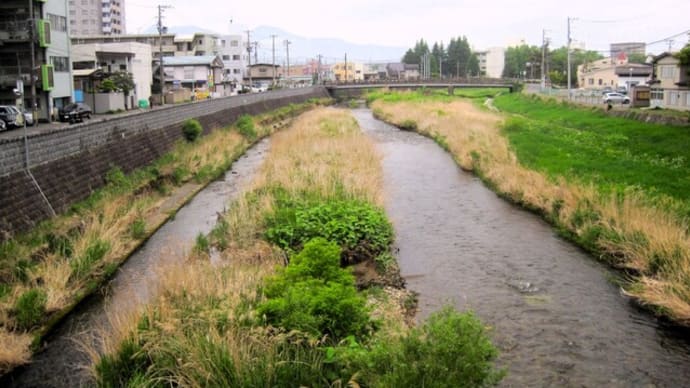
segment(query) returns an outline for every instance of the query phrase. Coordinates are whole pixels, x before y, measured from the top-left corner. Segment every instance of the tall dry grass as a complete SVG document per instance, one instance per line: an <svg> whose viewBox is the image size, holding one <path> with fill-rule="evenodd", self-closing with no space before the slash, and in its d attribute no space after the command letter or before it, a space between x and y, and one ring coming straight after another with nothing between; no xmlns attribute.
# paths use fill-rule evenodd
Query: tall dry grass
<svg viewBox="0 0 690 388"><path fill-rule="evenodd" d="M147 187L156 177L141 178L125 178L127 187L111 190L106 189L75 214L59 216L50 221L50 234L68 237L73 248L71 259L46 251L45 243L34 247L20 247L21 255L36 257L37 264L30 269L27 281L12 284L10 292L0 299L0 349L0 364L7 365L7 369L25 363L31 353L25 332L14 329L16 325L12 312L17 301L23 293L31 289L37 289L45 292L47 297L45 311L47 315L65 309L107 272L119 265L140 241L131 235L130 227L135 220L141 218L145 220L148 230L158 225L175 208L163 209L163 205L171 198L170 190L158 191ZM185 180L191 179L204 171L217 172L228 168L234 159L240 156L251 142L229 127L215 131L193 143L180 143L157 167L162 174L172 174L174 170L186 171ZM75 261L85 257L93 245L99 241L108 246L106 254L96 262L85 265L86 273L75 274ZM256 131L261 137L274 131L272 116L270 112L257 118L263 125L257 126ZM203 183L213 179L212 174L206 173L199 178L197 183ZM290 111L279 111L281 120L291 115ZM305 109L312 104L304 104L290 109Z"/></svg>
<svg viewBox="0 0 690 388"><path fill-rule="evenodd" d="M248 306L256 305L261 297L259 291L265 277L274 273L276 267L284 264L283 252L263 240L263 218L276 204L271 188L279 187L293 194L316 193L325 199L343 195L382 205L382 177L380 157L373 143L361 132L349 112L331 108L321 108L301 115L287 130L273 135L270 152L255 179L240 198L232 204L218 224L224 224L221 237L228 240L226 248L219 252L214 266L204 253L194 252L185 264L161 269L161 280L157 299L140 314L114 314L110 320L114 331L104 336L105 342L101 345L106 355L116 355L124 342L145 343L144 350L149 354L179 357L179 362L165 372L167 382L189 386L197 386L233 383L222 379L231 376L256 375L256 381L275 382L275 369L294 356L318 369L324 353L316 348L316 343L309 344L303 354L284 356L286 340L294 341L296 333L277 333L261 326L240 324L246 321L260 320ZM393 322L389 327L399 328L403 312L385 303L380 303L379 315ZM103 362L100 350L91 349L96 371ZM142 319L149 322L147 330L141 330ZM227 369L219 370L221 364Z"/></svg>
<svg viewBox="0 0 690 388"><path fill-rule="evenodd" d="M544 215L580 242L607 259L613 265L639 274L635 283L626 289L627 293L684 325L690 325L690 239L687 233L688 225L666 210L648 205L650 201L640 192L630 192L624 198L602 195L590 184L562 179L552 180L541 172L528 169L521 165L500 130L503 117L497 114L483 111L468 101L438 102L406 102L386 103L376 100L371 106L379 117L397 125L412 121L417 124L418 131L447 144L450 152L463 169L477 173L498 192L523 205Z"/></svg>

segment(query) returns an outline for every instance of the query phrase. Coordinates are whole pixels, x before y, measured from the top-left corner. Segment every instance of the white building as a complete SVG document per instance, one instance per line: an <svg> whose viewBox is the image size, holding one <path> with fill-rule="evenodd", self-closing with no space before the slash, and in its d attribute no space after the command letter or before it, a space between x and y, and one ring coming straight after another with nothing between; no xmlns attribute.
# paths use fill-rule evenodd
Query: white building
<svg viewBox="0 0 690 388"><path fill-rule="evenodd" d="M86 74L85 70L101 70L106 73L113 73L119 71L125 71L131 73L136 87L130 96L135 103L130 106L135 106L138 100L148 100L151 94L152 77L153 77L151 64L152 60L152 48L150 44L131 42L122 42L118 43L106 43L72 44L72 60L75 70L75 74Z"/></svg>
<svg viewBox="0 0 690 388"><path fill-rule="evenodd" d="M118 35L126 33L125 22L125 7L124 0L68 0L69 8L69 16L70 22L69 27L70 35Z"/></svg>
<svg viewBox="0 0 690 388"><path fill-rule="evenodd" d="M246 47L242 39L242 35L237 34L235 35L226 35L220 37L219 50L224 66L223 81L228 82L235 82L240 85L246 73L247 55Z"/></svg>
<svg viewBox="0 0 690 388"><path fill-rule="evenodd" d="M495 47L485 50L475 51L479 62L480 74L490 78L501 78L503 72L505 61L505 49L501 47Z"/></svg>

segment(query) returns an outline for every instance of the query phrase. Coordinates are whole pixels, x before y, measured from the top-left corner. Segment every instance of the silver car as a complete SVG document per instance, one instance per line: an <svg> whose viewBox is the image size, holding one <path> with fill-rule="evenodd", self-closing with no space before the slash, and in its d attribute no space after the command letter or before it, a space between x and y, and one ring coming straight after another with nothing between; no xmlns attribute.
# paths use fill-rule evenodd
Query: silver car
<svg viewBox="0 0 690 388"><path fill-rule="evenodd" d="M620 93L615 92L611 92L609 93L605 93L603 96L603 102L606 104L615 104L613 103L629 104L631 99L627 96Z"/></svg>

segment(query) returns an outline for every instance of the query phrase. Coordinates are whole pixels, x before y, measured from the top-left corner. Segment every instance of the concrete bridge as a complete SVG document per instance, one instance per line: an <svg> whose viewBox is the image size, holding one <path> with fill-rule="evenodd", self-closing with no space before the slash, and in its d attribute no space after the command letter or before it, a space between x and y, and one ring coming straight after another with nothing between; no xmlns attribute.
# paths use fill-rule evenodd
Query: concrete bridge
<svg viewBox="0 0 690 388"><path fill-rule="evenodd" d="M512 93L516 90L518 86L516 82L512 82L509 80L501 80L498 82L488 82L483 80L479 82L473 82L469 80L451 81L444 82L428 80L430 81L388 82L341 83L337 84L326 84L325 86L331 95L335 97L353 97L358 96L370 89L378 89L382 88L404 90L413 90L422 88L433 89L447 89L449 94L453 94L455 89L473 89L484 88L507 89Z"/></svg>

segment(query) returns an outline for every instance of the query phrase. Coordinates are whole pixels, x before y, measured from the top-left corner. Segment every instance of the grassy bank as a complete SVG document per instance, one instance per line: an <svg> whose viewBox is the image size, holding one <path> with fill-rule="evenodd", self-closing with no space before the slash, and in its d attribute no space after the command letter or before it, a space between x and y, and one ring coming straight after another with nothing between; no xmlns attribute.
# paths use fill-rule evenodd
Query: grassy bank
<svg viewBox="0 0 690 388"><path fill-rule="evenodd" d="M468 101L431 99L417 92L407 96L378 99L371 104L376 115L399 126L414 129L433 138L453 155L460 166L481 176L490 187L507 198L539 213L558 227L561 232L615 267L626 270L632 280L625 286L626 292L645 305L683 325L690 325L690 244L687 221L690 207L688 196L690 169L687 152L690 147L690 134L682 128L654 125L605 116L597 112L517 95L496 97L495 106L512 113L500 115L485 111Z"/></svg>
<svg viewBox="0 0 690 388"><path fill-rule="evenodd" d="M305 114L289 129L273 136L271 150L252 186L234 203L208 236L198 236L195 253L181 266L163 271L164 280L157 301L133 317L113 317L118 332L105 343L106 355L95 358L94 373L100 386L142 385L223 386L426 386L487 386L501 377L491 366L496 353L476 317L446 309L419 328L410 328L406 323L412 299L400 286L396 263L389 251L393 231L382 210L382 175L379 156L370 140L360 132L355 121L345 110L323 109Z"/></svg>
<svg viewBox="0 0 690 388"><path fill-rule="evenodd" d="M96 290L140 244L195 193L221 174L257 139L274 131L273 122L298 114L319 102L313 101L306 104L289 106L256 118L243 117L236 126L224 128L190 142L181 142L170 152L151 165L127 175L117 168L111 169L105 178L106 185L62 215L41 224L32 231L0 244L0 374L28 361L43 335L88 294Z"/></svg>

